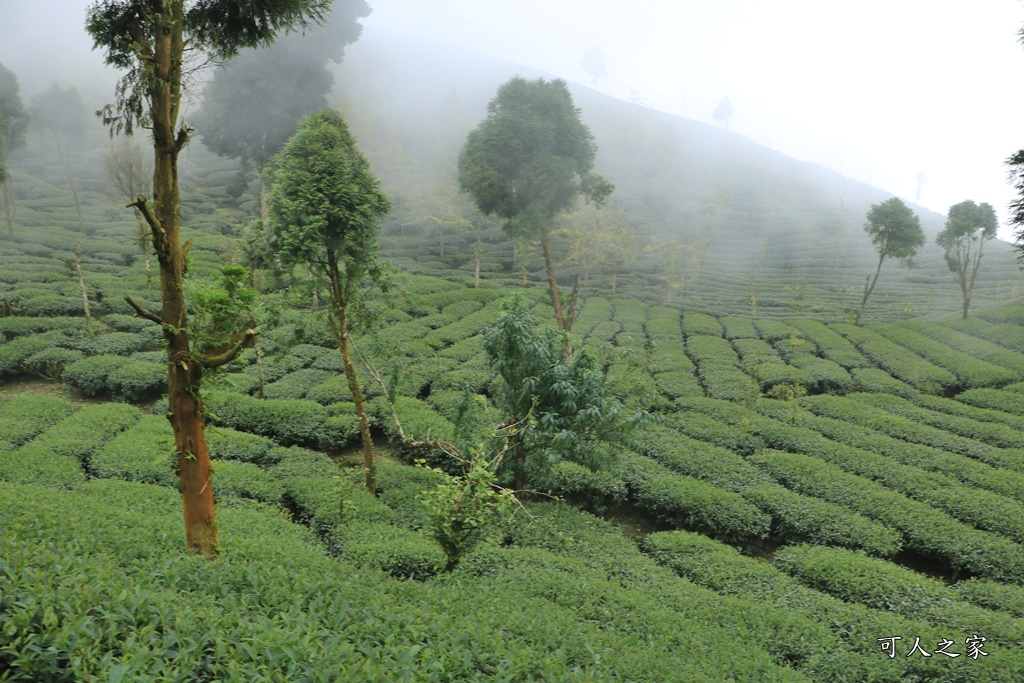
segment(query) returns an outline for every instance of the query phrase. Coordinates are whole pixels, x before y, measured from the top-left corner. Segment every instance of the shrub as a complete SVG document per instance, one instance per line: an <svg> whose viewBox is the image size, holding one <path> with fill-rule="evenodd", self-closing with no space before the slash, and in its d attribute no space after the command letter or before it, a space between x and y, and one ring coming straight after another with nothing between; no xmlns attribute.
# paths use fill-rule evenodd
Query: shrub
<svg viewBox="0 0 1024 683"><path fill-rule="evenodd" d="M14 450L0 451L0 480L17 484L32 483L54 488L70 489L85 482L85 475L77 458L55 454L44 446L31 442Z"/></svg>
<svg viewBox="0 0 1024 683"><path fill-rule="evenodd" d="M855 391L874 393L884 393L904 397L914 396L917 392L913 387L906 383L893 377L887 372L878 368L853 368L851 371L853 382L850 390Z"/></svg>
<svg viewBox="0 0 1024 683"><path fill-rule="evenodd" d="M785 542L806 542L823 545L861 549L873 555L888 557L895 555L902 547L901 537L883 525L841 506L799 494L779 486L747 489L743 494L744 498L756 505L772 517L772 535Z"/></svg>
<svg viewBox="0 0 1024 683"><path fill-rule="evenodd" d="M79 390L84 396L94 396L112 391L109 381L109 375L122 367L125 362L124 358L111 355L99 355L82 359L67 366L62 374L63 381Z"/></svg>
<svg viewBox="0 0 1024 683"><path fill-rule="evenodd" d="M937 387L942 390L949 390L957 388L960 381L954 374L947 370L936 366L923 358L871 330L846 323L835 323L833 327L859 346L861 351L869 357L880 367L899 379L917 388Z"/></svg>
<svg viewBox="0 0 1024 683"><path fill-rule="evenodd" d="M65 367L85 357L81 351L57 347L51 347L30 355L22 363L22 370L54 380L59 379Z"/></svg>
<svg viewBox="0 0 1024 683"><path fill-rule="evenodd" d="M281 504L284 492L284 484L271 474L252 463L225 460L213 462L214 477L213 481L214 491L218 499L225 497L242 497L276 505Z"/></svg>
<svg viewBox="0 0 1024 683"><path fill-rule="evenodd" d="M273 447L268 452L265 458L276 463L267 470L278 479L286 479L292 477L319 477L329 479L339 474L339 468L331 458L322 453L299 447Z"/></svg>
<svg viewBox="0 0 1024 683"><path fill-rule="evenodd" d="M178 487L178 477L175 471L175 443L170 423L164 417L152 416L143 416L134 426L116 436L94 454L91 459L90 468L94 476L100 478L111 478L170 487Z"/></svg>
<svg viewBox="0 0 1024 683"><path fill-rule="evenodd" d="M677 474L650 459L625 453L621 457L617 473L622 479L639 507L660 520L676 527L698 530L726 540L747 540L767 536L771 519L737 494L692 478Z"/></svg>
<svg viewBox="0 0 1024 683"><path fill-rule="evenodd" d="M1019 378L1020 374L951 348L899 324L874 326L872 329L904 348L917 354L938 366L950 370L964 387L999 386L1007 384Z"/></svg>
<svg viewBox="0 0 1024 683"><path fill-rule="evenodd" d="M724 329L717 319L709 315L694 311L685 311L682 315L681 328L684 335L688 338L692 335L708 335L719 337L723 335Z"/></svg>
<svg viewBox="0 0 1024 683"><path fill-rule="evenodd" d="M276 446L270 439L224 427L208 426L206 430L207 442L211 458L215 460L233 460L257 465L261 467L268 467L277 463L280 459L274 459L269 453ZM275 449L275 455L280 455L280 449Z"/></svg>
<svg viewBox="0 0 1024 683"><path fill-rule="evenodd" d="M326 408L316 402L299 399L262 399L216 390L203 393L208 419L214 424L269 437L282 445L327 446L332 435L324 429L324 422L327 416Z"/></svg>
<svg viewBox="0 0 1024 683"><path fill-rule="evenodd" d="M998 389L978 388L965 391L957 395L957 400L967 404L971 406L1004 412L1016 416L1024 416L1024 404L1017 393Z"/></svg>
<svg viewBox="0 0 1024 683"><path fill-rule="evenodd" d="M1024 618L1024 588L982 579L969 579L956 583L952 588L961 599L983 608L1005 612L1017 618Z"/></svg>
<svg viewBox="0 0 1024 683"><path fill-rule="evenodd" d="M582 465L563 460L552 467L549 491L552 495L563 498L578 507L598 515L621 504L626 499L627 489L622 479L609 472L592 470Z"/></svg>
<svg viewBox="0 0 1024 683"><path fill-rule="evenodd" d="M351 521L334 529L330 537L329 546L342 558L359 565L381 570L397 578L423 580L435 575L445 564L445 556L437 544L420 533L387 524L357 521Z"/></svg>
<svg viewBox="0 0 1024 683"><path fill-rule="evenodd" d="M319 386L336 376L331 371L312 368L304 368L292 372L265 386L264 391L264 397L268 399L303 399L311 389Z"/></svg>
<svg viewBox="0 0 1024 683"><path fill-rule="evenodd" d="M0 398L0 434L5 441L15 448L31 440L50 426L64 419L74 411L71 403L61 398L43 395L28 395Z"/></svg>
<svg viewBox="0 0 1024 683"><path fill-rule="evenodd" d="M841 335L820 322L811 320L800 319L791 321L789 324L817 346L821 353L826 359L831 360L848 369L872 367L872 363L860 353L855 345Z"/></svg>
<svg viewBox="0 0 1024 683"><path fill-rule="evenodd" d="M23 362L35 354L45 351L53 347L54 341L52 335L43 334L18 337L12 340L0 344L0 378L19 374L24 371Z"/></svg>
<svg viewBox="0 0 1024 683"><path fill-rule="evenodd" d="M107 382L111 393L128 401L138 402L166 393L168 380L166 363L127 360L123 360L122 365L108 373Z"/></svg>
<svg viewBox="0 0 1024 683"><path fill-rule="evenodd" d="M112 403L85 405L70 416L54 425L38 436L33 442L38 446L57 455L75 457L83 466L88 467L92 455L113 437L135 424L143 414L138 409L124 404Z"/></svg>
<svg viewBox="0 0 1024 683"><path fill-rule="evenodd" d="M724 328L724 336L731 340L748 338L751 339L757 339L761 336L751 319L737 316L726 316L719 319Z"/></svg>

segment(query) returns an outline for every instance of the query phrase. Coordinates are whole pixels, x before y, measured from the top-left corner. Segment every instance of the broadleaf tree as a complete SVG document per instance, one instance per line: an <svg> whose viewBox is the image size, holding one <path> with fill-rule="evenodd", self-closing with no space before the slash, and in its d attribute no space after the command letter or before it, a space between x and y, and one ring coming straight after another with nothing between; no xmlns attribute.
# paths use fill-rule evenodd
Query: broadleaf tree
<svg viewBox="0 0 1024 683"><path fill-rule="evenodd" d="M341 63L346 46L358 39L361 29L358 19L369 15L370 10L364 0L333 0L330 18L324 25L284 36L267 47L245 51L217 69L204 89L201 107L192 120L204 146L220 156L239 159L241 163L241 183L235 184L241 191L253 172L259 176L267 162L295 132L301 117L328 106L326 97L335 79L325 62Z"/></svg>
<svg viewBox="0 0 1024 683"><path fill-rule="evenodd" d="M223 0L99 0L88 6L86 26L96 49L102 49L106 63L125 72L115 89L115 101L98 112L112 133L132 134L137 127L150 129L154 156L153 200L139 194L132 206L139 209L149 226L160 269L162 309L158 315L129 300L139 315L161 325L167 346L169 418L174 432L177 467L180 479L188 547L211 559L219 553L211 470L200 389L203 371L229 362L256 334L252 327L238 330L216 348L199 349L190 343L184 284L190 241L182 244L178 158L193 132L181 116L181 101L189 73L206 59L228 59L243 48L271 43L278 32L323 22L330 0L264 0L256 4Z"/></svg>
<svg viewBox="0 0 1024 683"><path fill-rule="evenodd" d="M490 364L502 379L495 397L497 406L507 414L503 428L511 441L513 480L516 491L524 491L533 482L544 482L554 464L564 459L595 470L604 469L613 457L611 446L636 447L631 438L634 430L648 423L651 418L644 409L630 410L614 393L604 365L586 348L568 357L564 353L566 332L548 328L540 329L523 300L519 298L506 303L497 321L483 332L483 343Z"/></svg>
<svg viewBox="0 0 1024 683"><path fill-rule="evenodd" d="M967 318L977 275L980 268L985 243L995 237L998 223L993 207L988 203L977 204L972 200L967 200L952 206L949 210L944 228L936 238L937 245L945 249L945 260L951 272L955 273L963 296L962 318Z"/></svg>
<svg viewBox="0 0 1024 683"><path fill-rule="evenodd" d="M867 278L864 291L856 316L855 323L859 325L868 300L876 285L883 264L889 257L909 264L918 249L926 240L918 217L898 198L894 197L886 201L871 206L867 214L867 220L864 229L871 239L880 258L874 276Z"/></svg>
<svg viewBox="0 0 1024 683"><path fill-rule="evenodd" d="M25 145L26 133L31 119L20 97L17 76L9 69L0 63L0 168L2 168L2 197L6 222L8 227L8 236L13 240L14 199L10 187L10 178L7 166L8 154Z"/></svg>
<svg viewBox="0 0 1024 683"><path fill-rule="evenodd" d="M307 268L330 293L327 308L328 321L342 356L346 380L354 402L361 434L366 488L373 494L376 490L373 446L364 399L352 356L350 333L352 315L365 301L364 294L367 284L387 285L386 265L378 256L379 221L390 211L391 203L359 150L342 116L334 110L320 110L303 119L297 132L271 161L265 173L269 187L268 206L269 229L279 259L286 266Z"/></svg>
<svg viewBox="0 0 1024 683"><path fill-rule="evenodd" d="M71 192L76 211L80 232L85 233L85 224L77 187L70 163L72 141L83 136L86 130L86 113L84 101L75 86L63 87L54 82L50 87L34 97L30 104L34 130L51 134Z"/></svg>
<svg viewBox="0 0 1024 683"><path fill-rule="evenodd" d="M500 87L495 98L489 103L487 117L470 133L462 150L459 163L459 182L462 189L472 195L480 211L488 215L496 215L505 220L504 229L509 236L520 241L539 241L542 249L554 313L559 330L571 334L579 283L578 275L568 307L564 307L555 274L551 243L555 216L572 209L579 198L600 204L613 190L613 185L593 171L597 148L591 131L581 120L565 80L529 80L516 76Z"/></svg>

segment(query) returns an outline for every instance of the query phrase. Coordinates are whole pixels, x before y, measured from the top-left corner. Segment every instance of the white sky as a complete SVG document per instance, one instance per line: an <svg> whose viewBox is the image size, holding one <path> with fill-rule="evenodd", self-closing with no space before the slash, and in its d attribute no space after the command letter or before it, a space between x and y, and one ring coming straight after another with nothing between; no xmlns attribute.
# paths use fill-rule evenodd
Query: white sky
<svg viewBox="0 0 1024 683"><path fill-rule="evenodd" d="M1024 22L1024 4L1016 0L861 0L855 3L820 0L419 0L369 0L374 11L364 24L428 37L533 66L572 81L591 82L579 62L585 47L593 44L605 53L608 75L597 84L602 91L624 99L637 95L654 108L709 122L715 105L726 95L735 109L729 129L791 156L817 163L914 201L919 170L927 177L920 204L944 215L952 204L968 199L992 204L1002 220L1015 193L1006 180L1005 158L1024 145L1024 51L1015 34Z"/></svg>
<svg viewBox="0 0 1024 683"><path fill-rule="evenodd" d="M708 122L717 103L727 95L735 108L729 129L791 156L821 164L913 201L919 170L927 176L920 204L944 215L952 204L968 199L992 204L1002 219L1013 196L1002 160L1024 145L1024 51L1016 36L1024 20L1024 3L1019 0L860 0L856 3L827 0L368 0L374 12L363 23L401 33L412 33L536 67L573 82L591 83L579 60L588 45L599 47L606 56L608 75L597 84L602 91L626 99L635 94L655 108ZM52 68L64 80L80 78L81 69L100 61L83 29L86 0L0 0L0 60L20 74L31 66Z"/></svg>

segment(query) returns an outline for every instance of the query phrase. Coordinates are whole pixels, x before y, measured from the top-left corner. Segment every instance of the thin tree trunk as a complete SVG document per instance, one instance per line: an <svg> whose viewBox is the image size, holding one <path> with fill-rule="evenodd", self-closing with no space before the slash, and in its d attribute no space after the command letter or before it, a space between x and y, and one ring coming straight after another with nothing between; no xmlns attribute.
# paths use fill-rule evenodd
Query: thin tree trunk
<svg viewBox="0 0 1024 683"><path fill-rule="evenodd" d="M258 398L264 399L265 379L262 348L258 338L254 342L254 348L256 359L258 383Z"/></svg>
<svg viewBox="0 0 1024 683"><path fill-rule="evenodd" d="M65 150L62 146L59 134L55 132L54 136L59 158L71 191L77 215L80 233L85 234L85 228L83 215L75 181L71 171L69 158L69 149ZM67 145L70 146L70 140Z"/></svg>
<svg viewBox="0 0 1024 683"><path fill-rule="evenodd" d="M182 493L187 546L212 560L220 553L212 484L212 472L205 434L205 420L200 392L202 367L198 359L192 357L189 340L187 313L183 286L188 246L183 247L180 240L180 193L177 168L179 152L187 140L188 132L184 127L176 132L181 94L181 57L183 53L183 0L166 0L166 11L160 17L160 27L155 31L154 72L149 89L155 157L153 182L155 221L150 221L154 244L160 268L163 328L168 351L168 417L174 432L176 458Z"/></svg>
<svg viewBox="0 0 1024 683"><path fill-rule="evenodd" d="M8 228L8 236L12 241L14 238L13 224L14 212L14 199L10 187L10 179L4 181L2 189L3 193L4 212L6 221Z"/></svg>
<svg viewBox="0 0 1024 683"><path fill-rule="evenodd" d="M342 355L345 374L349 389L352 394L360 430L364 465L365 485L369 493L376 495L374 453L374 448L365 407L365 403L354 365L351 359L350 348L348 341L349 334L347 324L347 318L343 307L338 313L338 321L333 325Z"/></svg>
<svg viewBox="0 0 1024 683"><path fill-rule="evenodd" d="M526 454L525 449L521 441L518 437L513 437L516 439L515 448L515 481L514 485L517 494L527 491L528 481L526 467Z"/></svg>
<svg viewBox="0 0 1024 683"><path fill-rule="evenodd" d="M90 338L94 336L93 327L90 312L89 302L86 289L84 283L84 279L81 264L81 259L80 240L76 244L76 260L74 265L80 287L83 303L84 317L85 315L87 333Z"/></svg>
<svg viewBox="0 0 1024 683"><path fill-rule="evenodd" d="M561 298L559 288L555 278L553 262L550 246L549 237L545 234L542 240L542 246L545 263L546 273L557 325L559 330L569 332L566 328L566 322L561 303Z"/></svg>
<svg viewBox="0 0 1024 683"><path fill-rule="evenodd" d="M858 312L856 316L855 323L858 327L861 323L861 319L868 299L874 288L880 273L881 268L885 258L884 255L880 257L874 278L867 281Z"/></svg>
<svg viewBox="0 0 1024 683"><path fill-rule="evenodd" d="M333 249L328 248L327 252L331 294L333 301L333 309L328 319L342 355L344 370L348 386L353 398L361 435L364 464L365 486L372 495L376 495L374 448L364 401L356 370L351 358L347 317L347 289L352 283L343 283L339 272L337 259Z"/></svg>
<svg viewBox="0 0 1024 683"><path fill-rule="evenodd" d="M481 229L479 217L476 222L476 236L475 259L474 282L474 288L479 288L480 281L481 259Z"/></svg>

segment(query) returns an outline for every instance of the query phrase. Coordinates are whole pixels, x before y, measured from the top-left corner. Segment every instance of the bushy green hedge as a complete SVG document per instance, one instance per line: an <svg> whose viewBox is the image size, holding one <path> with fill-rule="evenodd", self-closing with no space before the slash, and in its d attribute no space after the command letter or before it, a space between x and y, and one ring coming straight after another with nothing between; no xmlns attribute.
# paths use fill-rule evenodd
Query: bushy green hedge
<svg viewBox="0 0 1024 683"><path fill-rule="evenodd" d="M45 447L34 442L30 442L14 450L0 450L0 480L18 484L32 483L49 487L70 489L85 482L86 477L78 459L74 457L57 454Z"/></svg>
<svg viewBox="0 0 1024 683"><path fill-rule="evenodd" d="M625 483L638 507L662 521L676 527L701 531L725 540L747 540L766 537L770 526L770 518L737 494L693 478L675 473L666 467L648 458L627 453L622 455L616 473Z"/></svg>
<svg viewBox="0 0 1024 683"><path fill-rule="evenodd" d="M1024 416L1024 404L1017 393L998 389L980 388L965 391L957 395L956 399L972 406L1004 412L1019 417Z"/></svg>
<svg viewBox="0 0 1024 683"><path fill-rule="evenodd" d="M165 417L152 415L142 417L133 426L117 435L92 455L87 469L97 478L113 478L177 488L179 479L175 471L175 444L171 425Z"/></svg>
<svg viewBox="0 0 1024 683"><path fill-rule="evenodd" d="M287 374L275 381L268 384L264 387L264 397L268 399L300 399L306 397L308 392L312 389L335 377L335 373L326 370L311 368L303 368Z"/></svg>
<svg viewBox="0 0 1024 683"><path fill-rule="evenodd" d="M270 455L272 448L276 456L280 455L280 449L275 449L275 443L270 439L224 427L211 426L206 427L205 433L211 458L218 460L231 460L253 464L263 467L268 467L279 462Z"/></svg>
<svg viewBox="0 0 1024 683"><path fill-rule="evenodd" d="M993 672L985 675L973 667L962 669L926 658L899 656L892 660L881 653L876 638L904 634L920 636L923 643L931 645L950 635L948 628L843 601L804 585L765 562L741 555L733 548L699 535L683 531L652 533L644 542L644 549L654 560L701 586L755 603L767 610L781 609L797 618L811 620L808 628L821 630L807 641L810 652L828 652L826 659L835 667L834 680L925 680L968 681L980 675L1004 676L1005 672L995 673L998 667L986 662Z"/></svg>
<svg viewBox="0 0 1024 683"><path fill-rule="evenodd" d="M773 342L783 339L789 338L799 333L799 331L790 325L780 321L768 318L759 318L754 321L756 327L760 333L761 338Z"/></svg>
<svg viewBox="0 0 1024 683"><path fill-rule="evenodd" d="M791 326L799 331L806 339L815 344L824 358L831 360L848 369L873 367L873 363L869 360L848 340L822 323L817 321L802 319L789 321Z"/></svg>
<svg viewBox="0 0 1024 683"><path fill-rule="evenodd" d="M625 501L627 493L626 485L621 478L607 471L595 471L573 462L563 460L552 467L549 493L570 502L574 505L595 514L602 514L610 508L614 508Z"/></svg>
<svg viewBox="0 0 1024 683"><path fill-rule="evenodd" d="M84 358L84 353L78 350L58 347L50 347L25 358L22 363L23 371L51 379L58 379L63 372L64 368L73 363Z"/></svg>
<svg viewBox="0 0 1024 683"><path fill-rule="evenodd" d="M682 315L681 328L684 335L688 338L692 335L709 335L718 337L722 337L724 330L720 322L715 318L709 315L695 311L684 311Z"/></svg>
<svg viewBox="0 0 1024 683"><path fill-rule="evenodd" d="M73 414L52 426L38 436L33 444L57 455L75 457L84 467L88 465L93 454L117 434L131 427L143 416L137 408L124 404L112 403L84 405Z"/></svg>
<svg viewBox="0 0 1024 683"><path fill-rule="evenodd" d="M33 355L54 348L55 342L54 333L42 333L18 337L12 340L0 344L0 378L14 376L25 371L23 363Z"/></svg>
<svg viewBox="0 0 1024 683"><path fill-rule="evenodd" d="M795 425L811 429L832 440L892 459L897 462L950 476L970 485L1024 501L1024 473L992 466L962 455L945 451L934 447L908 442L882 434L868 427L862 426L855 420L848 421L814 415L805 411L799 411L795 417ZM789 407L773 405L769 401L758 403L758 411L787 422L793 418Z"/></svg>
<svg viewBox="0 0 1024 683"><path fill-rule="evenodd" d="M789 362L803 373L802 382L809 392L813 394L820 393L836 394L841 395L851 390L854 384L854 380L849 371L833 361L807 354L793 357Z"/></svg>
<svg viewBox="0 0 1024 683"><path fill-rule="evenodd" d="M1004 467L1024 473L1024 451L998 448L974 439L965 438L888 412L849 398L829 396L815 396L802 398L799 403L817 415L845 420L850 420L854 415L859 425L902 440L926 445L967 456L997 467Z"/></svg>
<svg viewBox="0 0 1024 683"><path fill-rule="evenodd" d="M999 345L995 340L979 338L964 331L954 329L947 324L930 323L921 321L909 321L901 324L942 344L977 359L1003 367L1016 373L1018 377L1024 376L1024 354ZM1019 333L1021 327L1017 326L1017 332L1009 332L1022 344L1015 347L1019 349L1024 348L1024 336ZM1000 332L1006 333L1005 328L1000 328Z"/></svg>
<svg viewBox="0 0 1024 683"><path fill-rule="evenodd" d="M900 324L877 325L870 328L900 346L917 354L938 366L947 369L955 375L962 386L969 388L989 386L1002 386L1020 378L1020 373L979 359L973 354L964 353L916 332Z"/></svg>
<svg viewBox="0 0 1024 683"><path fill-rule="evenodd" d="M807 455L767 450L752 457L752 461L789 489L843 506L885 525L904 537L904 547L926 557L938 559L955 573L980 576L1020 584L1024 583L1024 548L995 534L977 530L954 520L947 514L888 489L878 484Z"/></svg>
<svg viewBox="0 0 1024 683"><path fill-rule="evenodd" d="M252 463L227 460L213 462L213 489L218 501L228 497L238 497L251 499L270 504L277 505L282 503L284 492L284 483L262 468Z"/></svg>
<svg viewBox="0 0 1024 683"><path fill-rule="evenodd" d="M331 535L330 546L341 558L363 567L369 567L383 571L396 578L423 580L436 575L445 564L445 557L439 545L422 533L387 524L356 521L351 521L335 528Z"/></svg>
<svg viewBox="0 0 1024 683"><path fill-rule="evenodd" d="M806 585L844 600L940 624L953 631L982 634L993 643L1024 643L1024 626L1007 615L977 607L958 600L958 594L942 582L888 562L844 549L803 545L782 548L775 554L773 565L796 578Z"/></svg>
<svg viewBox="0 0 1024 683"><path fill-rule="evenodd" d="M982 579L968 579L954 584L952 588L960 599L978 606L1007 613L1019 619L1024 618L1024 588Z"/></svg>
<svg viewBox="0 0 1024 683"><path fill-rule="evenodd" d="M909 398L917 405L933 410L956 416L965 417L973 421L1003 424L1019 432L1024 432L1024 416L1014 415L1001 411L969 405L958 400L926 395L916 395Z"/></svg>
<svg viewBox="0 0 1024 683"><path fill-rule="evenodd" d="M88 357L75 362L65 367L62 376L63 381L79 390L83 394L87 396L94 396L111 391L109 377L111 373L121 368L125 362L124 358L112 355L100 355Z"/></svg>
<svg viewBox="0 0 1024 683"><path fill-rule="evenodd" d="M918 393L916 389L910 385L893 377L886 371L878 368L852 368L851 373L853 381L851 389L855 391L875 393L885 393L909 398Z"/></svg>
<svg viewBox="0 0 1024 683"><path fill-rule="evenodd" d="M668 417L666 426L654 425L645 429L639 440L646 454L677 472L691 476L734 492L742 492L748 488L769 485L772 480L759 470L748 463L740 453L730 448L732 444L742 447L740 452L752 453L763 445L753 437L739 430L701 415L685 414L676 414Z"/></svg>
<svg viewBox="0 0 1024 683"><path fill-rule="evenodd" d="M333 460L323 453L296 446L290 447L274 447L269 450L266 459L275 463L267 470L277 478L284 479L291 477L317 477L330 479L338 475L339 469Z"/></svg>
<svg viewBox="0 0 1024 683"><path fill-rule="evenodd" d="M113 395L127 400L136 402L154 398L167 391L167 384L168 380L166 363L139 361L128 359L122 359L122 365L108 373L107 382L110 391Z"/></svg>
<svg viewBox="0 0 1024 683"><path fill-rule="evenodd" d="M758 339L761 335L755 327L753 319L736 316L724 316L718 320L722 325L724 329L724 336L728 339L733 340L745 338Z"/></svg>
<svg viewBox="0 0 1024 683"><path fill-rule="evenodd" d="M873 360L875 364L888 372L895 377L921 390L926 390L932 393L960 388L960 380L949 370L936 366L927 360L869 329L846 323L835 323L832 327L854 342L864 354Z"/></svg>
<svg viewBox="0 0 1024 683"><path fill-rule="evenodd" d="M850 396L855 399L884 410L888 413L897 415L950 432L963 437L975 439L1000 448L1019 448L1024 446L1024 433L1003 424L980 422L974 419L952 415L917 406L905 399L891 395L872 393L857 393Z"/></svg>
<svg viewBox="0 0 1024 683"><path fill-rule="evenodd" d="M73 405L65 399L41 394L31 394L11 397L0 397L0 438L12 447L17 447L29 441L49 427L69 416L73 411Z"/></svg>
<svg viewBox="0 0 1024 683"><path fill-rule="evenodd" d="M268 437L283 445L297 445L313 447L327 447L331 445L332 433L324 427L328 412L325 407L313 401L298 399L264 399L218 390L203 392L208 421L214 424Z"/></svg>
<svg viewBox="0 0 1024 683"><path fill-rule="evenodd" d="M73 333L85 333L85 321L83 317L64 316L56 317L12 316L0 317L0 337L5 337L8 341L15 338L43 332L54 331Z"/></svg>
<svg viewBox="0 0 1024 683"><path fill-rule="evenodd" d="M752 488L743 492L743 497L772 516L772 536L784 542L806 542L823 545L860 549L877 556L891 557L902 549L902 540L900 536L879 522L867 518L845 507L800 494L777 485L760 488Z"/></svg>

